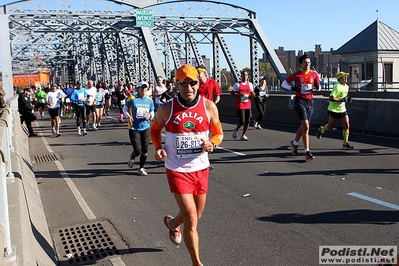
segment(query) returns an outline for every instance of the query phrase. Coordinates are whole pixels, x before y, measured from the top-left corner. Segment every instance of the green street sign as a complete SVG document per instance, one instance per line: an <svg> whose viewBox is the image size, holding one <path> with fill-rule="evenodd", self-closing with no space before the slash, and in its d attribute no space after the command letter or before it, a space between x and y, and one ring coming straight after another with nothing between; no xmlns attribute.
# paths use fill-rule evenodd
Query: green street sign
<svg viewBox="0 0 399 266"><path fill-rule="evenodd" d="M153 17L152 10L144 9L137 9L136 14L136 27L153 27L154 25L154 21Z"/></svg>

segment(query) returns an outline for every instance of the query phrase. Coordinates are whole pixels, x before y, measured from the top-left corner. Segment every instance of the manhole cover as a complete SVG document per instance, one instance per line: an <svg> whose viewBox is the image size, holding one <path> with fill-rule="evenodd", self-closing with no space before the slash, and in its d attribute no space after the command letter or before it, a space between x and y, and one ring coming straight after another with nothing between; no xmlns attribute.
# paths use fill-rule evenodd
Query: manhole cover
<svg viewBox="0 0 399 266"><path fill-rule="evenodd" d="M110 223L105 221L76 225L58 229L53 229L52 233L57 252L59 262L66 262L70 265L86 265L102 259L108 256L116 255L120 255L122 250L126 250L127 248L126 244L124 243Z"/></svg>

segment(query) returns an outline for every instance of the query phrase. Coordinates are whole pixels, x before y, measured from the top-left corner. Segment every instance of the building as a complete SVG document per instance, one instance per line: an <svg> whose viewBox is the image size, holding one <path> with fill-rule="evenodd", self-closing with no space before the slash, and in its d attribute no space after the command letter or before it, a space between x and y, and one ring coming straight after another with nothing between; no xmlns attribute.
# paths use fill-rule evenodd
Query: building
<svg viewBox="0 0 399 266"><path fill-rule="evenodd" d="M316 44L314 51L304 52L300 49L296 55L295 50L285 51L283 47L279 47L275 51L283 65L289 73L299 68L298 58L305 53L309 55L312 61L312 66L321 74L322 78L334 80L336 73L343 71L350 73L348 80L348 84L354 88L359 88L364 84L368 84L368 88L377 88L382 90L399 87L399 47L399 32L391 28L378 19L342 46L336 50L322 51L321 45ZM267 62L264 55L261 61Z"/></svg>
<svg viewBox="0 0 399 266"><path fill-rule="evenodd" d="M399 88L399 32L396 31L377 19L377 20L370 25L342 46L333 53L337 55L341 55L343 59L341 65L342 70L349 72L348 83L359 83L366 80L371 82L368 87L384 90L391 88Z"/></svg>
<svg viewBox="0 0 399 266"><path fill-rule="evenodd" d="M28 74L17 74L13 75L13 84L15 88L22 89L28 87L32 85L44 87L48 87L50 79L50 74L48 70L41 70L36 73Z"/></svg>

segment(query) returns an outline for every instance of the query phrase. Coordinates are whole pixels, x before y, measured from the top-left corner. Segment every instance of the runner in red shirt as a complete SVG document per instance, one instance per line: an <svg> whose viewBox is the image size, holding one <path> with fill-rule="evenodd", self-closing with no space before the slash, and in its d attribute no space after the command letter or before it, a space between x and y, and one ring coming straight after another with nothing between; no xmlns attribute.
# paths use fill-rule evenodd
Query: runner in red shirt
<svg viewBox="0 0 399 266"><path fill-rule="evenodd" d="M192 261L192 265L202 265L199 254L199 238L197 228L198 223L204 210L208 188L209 168L209 162L208 153L213 152L223 139L223 132L216 105L204 97L198 94L199 83L197 69L190 65L184 65L176 71L177 88L180 93L174 98L160 107L152 124L150 134L155 150L155 160L160 161L165 161L166 173L170 189L180 209L179 213L174 217L168 214L164 218L164 222L169 231L169 238L175 244L180 244L182 239L180 225L184 223L183 234L185 244ZM165 126L165 145L161 141L161 131Z"/></svg>
<svg viewBox="0 0 399 266"><path fill-rule="evenodd" d="M205 67L206 66L201 65L197 67L197 70L199 75L199 79L200 85L198 90L199 94L212 101L216 104L220 101L221 88L220 87L217 81L211 78L207 77L207 71Z"/></svg>
<svg viewBox="0 0 399 266"><path fill-rule="evenodd" d="M251 102L250 98L255 96L254 91L253 85L248 79L248 71L241 71L241 81L234 84L233 89L230 95L236 99L236 116L239 120L235 129L234 130L232 135L235 140L238 135L238 131L243 125L243 133L241 137L241 141L248 141L246 134L248 130L251 116L252 116L251 109Z"/></svg>
<svg viewBox="0 0 399 266"><path fill-rule="evenodd" d="M310 152L309 138L310 120L314 110L313 89L320 90L320 81L319 74L315 71L310 70L311 60L307 53L299 57L300 70L288 76L282 84L282 87L287 90L295 91L296 93L294 103L294 107L301 122L301 124L297 131L295 139L290 142L293 155L297 155L298 142L302 136L302 139L305 151L305 157L306 161L312 160L316 157Z"/></svg>

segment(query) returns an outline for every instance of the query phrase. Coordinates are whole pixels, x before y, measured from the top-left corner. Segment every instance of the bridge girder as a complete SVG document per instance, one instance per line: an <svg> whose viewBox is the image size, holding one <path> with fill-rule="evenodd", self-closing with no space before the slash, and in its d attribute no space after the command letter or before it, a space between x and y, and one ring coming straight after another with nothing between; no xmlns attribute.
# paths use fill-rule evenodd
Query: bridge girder
<svg viewBox="0 0 399 266"><path fill-rule="evenodd" d="M144 30L135 26L137 7L134 2L97 0L107 9L101 10L91 9L86 6L75 8L70 0L56 9L44 8L46 6L37 4L41 0L21 1L0 7L1 12L9 18L9 26L13 72L22 72L27 69L48 67L52 68L64 62L75 65L75 73L63 74L61 78L71 80L71 76L84 80L92 77L110 80L127 80L135 82L141 79L153 79L150 75L170 77L170 62L161 62L160 55L166 60L174 60L174 67L178 67L176 56L189 62L194 59L201 63L201 47L208 46L212 49L212 69L207 69L220 84L220 55L223 54L235 79L238 80L240 76L234 60L234 56L229 50L228 43L223 36L232 36L248 46L249 67L253 69L252 76L255 85L259 76L258 63L258 44L264 51L281 81L287 75L278 58L268 41L257 20L255 12L241 7L215 1L165 1L157 3L150 0L145 8L151 10L154 18L154 27ZM38 8L31 8L36 3ZM222 53L213 49L221 49ZM213 43L217 38L218 44ZM97 74L100 70L105 73ZM195 58L191 56L193 50Z"/></svg>

